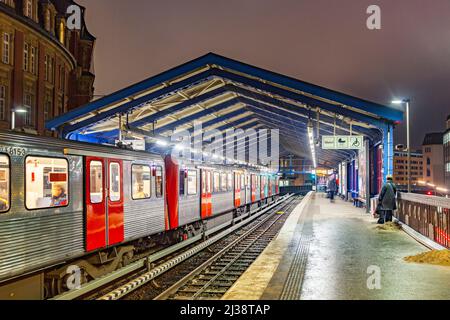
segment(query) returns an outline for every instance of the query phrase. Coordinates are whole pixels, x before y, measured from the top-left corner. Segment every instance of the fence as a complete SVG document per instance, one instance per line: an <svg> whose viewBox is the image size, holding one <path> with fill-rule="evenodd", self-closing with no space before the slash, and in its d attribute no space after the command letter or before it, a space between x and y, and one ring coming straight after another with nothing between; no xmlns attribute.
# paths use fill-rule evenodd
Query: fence
<svg viewBox="0 0 450 320"><path fill-rule="evenodd" d="M406 224L413 229L437 243L450 249L450 199L446 198L428 196L417 194L400 193L398 199L398 209L396 213L397 218L402 222Z"/></svg>

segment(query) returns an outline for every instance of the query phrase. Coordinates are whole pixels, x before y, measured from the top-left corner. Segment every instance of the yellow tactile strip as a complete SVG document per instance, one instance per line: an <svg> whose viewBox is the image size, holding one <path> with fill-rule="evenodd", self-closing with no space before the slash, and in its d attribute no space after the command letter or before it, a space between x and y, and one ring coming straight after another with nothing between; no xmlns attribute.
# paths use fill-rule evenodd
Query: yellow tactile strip
<svg viewBox="0 0 450 320"><path fill-rule="evenodd" d="M294 237L298 222L309 202L313 193L309 193L297 207L296 207L287 220L276 239L270 243L260 256L238 280L222 298L222 300L259 300L262 296L279 265L293 237Z"/></svg>

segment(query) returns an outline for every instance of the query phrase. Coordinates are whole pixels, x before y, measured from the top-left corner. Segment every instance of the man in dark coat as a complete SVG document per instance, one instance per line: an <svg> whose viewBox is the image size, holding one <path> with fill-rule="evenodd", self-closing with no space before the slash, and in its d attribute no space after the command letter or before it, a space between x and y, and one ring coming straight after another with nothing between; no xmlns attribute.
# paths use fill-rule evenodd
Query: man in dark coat
<svg viewBox="0 0 450 320"><path fill-rule="evenodd" d="M397 209L396 204L397 189L393 181L393 176L387 176L387 182L383 187L380 194L379 199L379 213L380 217L378 223L383 224L386 222L392 222L393 216L393 211Z"/></svg>
<svg viewBox="0 0 450 320"><path fill-rule="evenodd" d="M334 197L338 190L337 182L335 176L333 175L329 181L328 184L328 190L331 201L335 200L334 199Z"/></svg>

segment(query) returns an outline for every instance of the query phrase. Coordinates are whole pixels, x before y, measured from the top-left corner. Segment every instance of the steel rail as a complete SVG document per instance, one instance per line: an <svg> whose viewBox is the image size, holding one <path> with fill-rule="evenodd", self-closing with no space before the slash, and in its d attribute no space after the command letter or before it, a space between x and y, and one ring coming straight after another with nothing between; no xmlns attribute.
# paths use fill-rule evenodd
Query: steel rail
<svg viewBox="0 0 450 320"><path fill-rule="evenodd" d="M163 263L153 268L144 274L132 280L107 294L104 295L96 300L117 300L121 298L147 283L186 260L237 230L248 224L282 203L292 197L294 195L287 195L280 198L270 205L261 208L257 211L247 214L249 218L240 222L227 229L221 233L210 238L190 249ZM191 239L189 243L185 244L185 242L175 245L176 249L171 247L148 257L143 259L141 267L147 265L187 246L196 241L201 240L202 234L198 240L193 240L195 237ZM220 229L226 228L227 226L232 225L234 220L232 220L207 232L207 236L216 232ZM113 275L109 275L110 281L111 282L121 277L116 277ZM98 286L89 291L92 291L102 286ZM107 282L103 280L103 285L107 284ZM239 216L239 220L243 219Z"/></svg>
<svg viewBox="0 0 450 320"><path fill-rule="evenodd" d="M153 300L165 300L178 291L183 286L198 275L203 271L225 255L234 248L244 241L262 226L272 219L277 212L273 212L254 226L225 247L205 262L155 298ZM215 275L202 287L192 296L193 300L205 290L246 252L263 236L269 231L272 227L282 216L281 215L273 221L271 221L269 226L265 228L260 234L241 250L239 254L234 258ZM283 210L293 203L289 202L276 211Z"/></svg>

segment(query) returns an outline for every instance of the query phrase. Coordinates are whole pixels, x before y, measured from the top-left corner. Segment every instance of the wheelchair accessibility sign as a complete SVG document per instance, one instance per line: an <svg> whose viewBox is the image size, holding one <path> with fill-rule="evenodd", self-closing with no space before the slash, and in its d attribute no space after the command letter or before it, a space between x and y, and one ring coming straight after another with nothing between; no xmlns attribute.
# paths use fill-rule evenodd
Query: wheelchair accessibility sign
<svg viewBox="0 0 450 320"><path fill-rule="evenodd" d="M322 143L322 149L327 150L360 150L364 148L364 136L323 136Z"/></svg>

